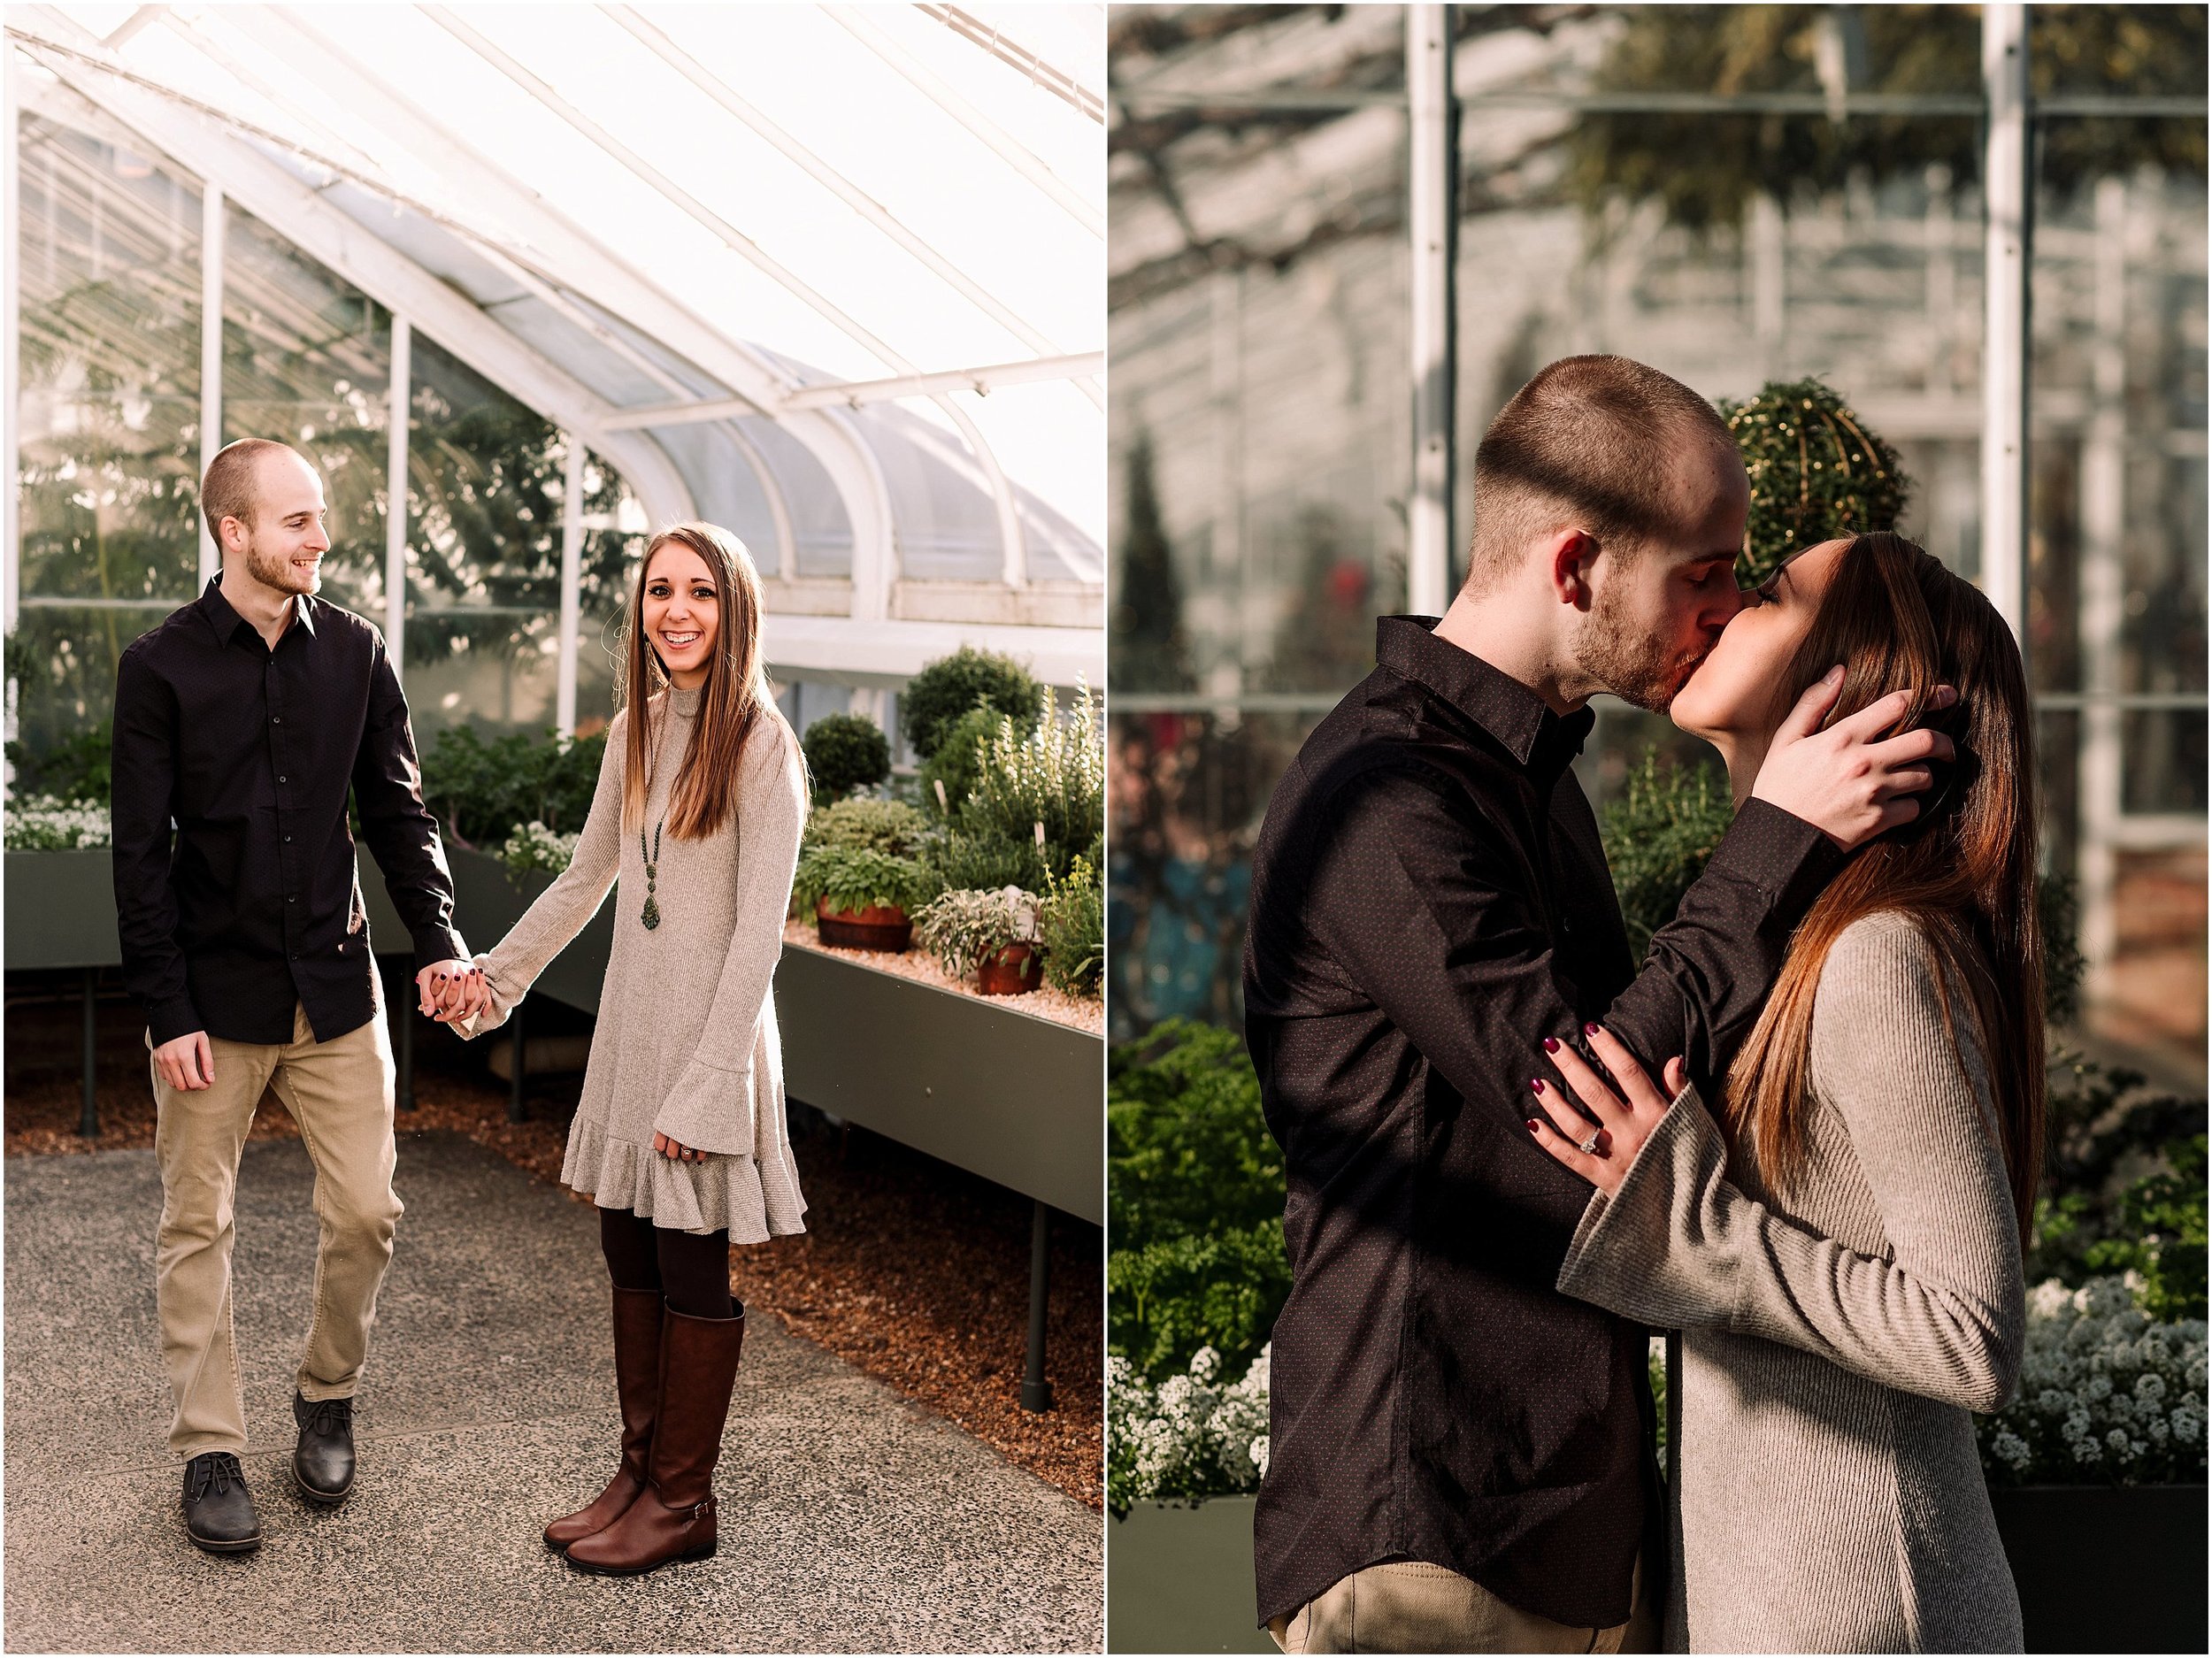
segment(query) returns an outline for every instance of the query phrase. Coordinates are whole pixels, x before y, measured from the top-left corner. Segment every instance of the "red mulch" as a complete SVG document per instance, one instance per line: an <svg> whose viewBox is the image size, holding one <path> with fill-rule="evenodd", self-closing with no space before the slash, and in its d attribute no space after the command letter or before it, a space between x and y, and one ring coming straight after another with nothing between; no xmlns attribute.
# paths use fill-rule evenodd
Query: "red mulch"
<svg viewBox="0 0 2212 1658"><path fill-rule="evenodd" d="M1097 1228L1055 1217L1047 1352L1055 1409L1033 1415L1018 1404L1025 1357L1032 1207L1029 1200L876 1135L816 1125L794 1146L809 1204L808 1233L732 1251L733 1288L752 1309L772 1311L785 1326L947 1416L1013 1462L1095 1508L1102 1506L1102 1249ZM150 1148L155 1121L140 1014L129 1002L99 1002L98 1138L79 1138L81 1009L73 995L37 999L42 976L24 975L34 994L12 997L6 1014L5 1154L10 1156ZM530 1078L526 1123L507 1122L508 1086L484 1069L483 1053L434 1028L417 1027L414 1110L399 1114L399 1129L458 1131L549 1182L557 1181L580 1076ZM273 1094L264 1097L251 1138L292 1138L296 1126Z"/></svg>

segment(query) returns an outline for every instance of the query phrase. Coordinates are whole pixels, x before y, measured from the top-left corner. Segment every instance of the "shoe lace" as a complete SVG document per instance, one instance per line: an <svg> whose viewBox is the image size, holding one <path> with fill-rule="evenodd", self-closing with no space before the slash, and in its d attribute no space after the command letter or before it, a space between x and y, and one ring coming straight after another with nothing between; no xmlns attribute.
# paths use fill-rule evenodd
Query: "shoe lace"
<svg viewBox="0 0 2212 1658"><path fill-rule="evenodd" d="M320 1435L328 1435L337 1430L350 1430L353 1401L348 1397L329 1399L311 1402L303 1425L309 1431Z"/></svg>
<svg viewBox="0 0 2212 1658"><path fill-rule="evenodd" d="M194 1488L191 1493L196 1501L212 1492L222 1495L234 1482L242 1490L245 1487L239 1459L234 1455L227 1453L210 1453L195 1459L192 1465Z"/></svg>

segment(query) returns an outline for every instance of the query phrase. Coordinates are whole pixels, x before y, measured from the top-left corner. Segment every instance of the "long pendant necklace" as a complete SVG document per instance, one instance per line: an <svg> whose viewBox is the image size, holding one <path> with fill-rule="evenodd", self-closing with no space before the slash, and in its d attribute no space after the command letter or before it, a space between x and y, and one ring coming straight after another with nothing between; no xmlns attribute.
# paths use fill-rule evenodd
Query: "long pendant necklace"
<svg viewBox="0 0 2212 1658"><path fill-rule="evenodd" d="M640 831L641 850L645 864L648 889L641 917L643 926L649 930L657 929L660 921L660 913L656 896L657 868L662 830L665 822L664 816L660 823L655 826L651 853L647 855L645 835L642 825Z"/></svg>

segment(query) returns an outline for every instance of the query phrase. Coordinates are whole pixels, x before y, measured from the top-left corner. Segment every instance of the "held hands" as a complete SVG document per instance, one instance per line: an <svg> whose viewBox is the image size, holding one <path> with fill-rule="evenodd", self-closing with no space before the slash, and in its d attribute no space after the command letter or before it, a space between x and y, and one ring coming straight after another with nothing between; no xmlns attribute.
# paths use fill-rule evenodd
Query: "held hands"
<svg viewBox="0 0 2212 1658"><path fill-rule="evenodd" d="M1950 762L1955 758L1955 747L1946 734L1924 727L1885 739L1885 735L1910 709L1915 694L1897 691L1823 730L1818 727L1841 690L1845 671L1839 666L1807 691L1777 731L1753 787L1752 794L1821 829L1839 849L1848 852L1886 831L1917 818L1922 809L1916 795L1932 786L1931 762ZM1930 695L1930 707L1941 710L1957 702L1956 690L1942 685Z"/></svg>
<svg viewBox="0 0 2212 1658"><path fill-rule="evenodd" d="M489 1007L490 998L480 966L457 959L434 963L422 969L416 977L420 998L419 1011L441 1022L449 1023L473 1016Z"/></svg>
<svg viewBox="0 0 2212 1658"><path fill-rule="evenodd" d="M656 1132L653 1140L653 1148L656 1153L675 1161L703 1162L707 1153L685 1147L664 1134Z"/></svg>
<svg viewBox="0 0 2212 1658"><path fill-rule="evenodd" d="M1538 1078L1530 1084L1549 1123L1529 1117L1525 1125L1540 1146L1555 1159L1610 1196L1617 1193L1629 1168L1687 1080L1684 1061L1677 1056L1664 1066L1665 1093L1655 1087L1629 1051L1599 1025L1585 1025L1592 1047L1618 1082L1626 1101L1613 1092L1571 1046L1548 1037L1543 1047L1567 1086L1596 1122L1578 1112L1560 1090Z"/></svg>

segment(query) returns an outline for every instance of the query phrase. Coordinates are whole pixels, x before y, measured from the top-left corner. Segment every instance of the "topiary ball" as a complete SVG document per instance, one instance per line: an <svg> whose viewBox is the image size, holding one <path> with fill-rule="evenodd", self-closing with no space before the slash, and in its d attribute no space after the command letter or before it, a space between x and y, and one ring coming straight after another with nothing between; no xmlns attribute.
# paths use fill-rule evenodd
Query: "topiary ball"
<svg viewBox="0 0 2212 1658"><path fill-rule="evenodd" d="M872 721L861 715L848 712L825 715L809 725L801 742L818 795L827 801L841 798L857 787L873 787L888 778L891 769L888 742L884 733Z"/></svg>
<svg viewBox="0 0 2212 1658"><path fill-rule="evenodd" d="M1840 536L1894 529L1907 505L1911 487L1890 446L1856 417L1837 393L1815 378L1789 382L1768 382L1755 396L1740 403L1724 400L1717 405L1743 456L1752 494L1744 541L1735 570L1740 586L1756 586L1793 552Z"/></svg>
<svg viewBox="0 0 2212 1658"><path fill-rule="evenodd" d="M902 719L916 756L926 762L936 754L951 724L981 702L1013 718L1018 730L1032 727L1045 707L1045 689L1022 665L1009 656L964 647L955 654L929 664L909 681L901 694Z"/></svg>

